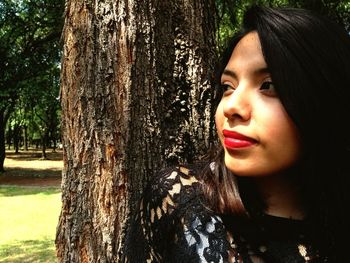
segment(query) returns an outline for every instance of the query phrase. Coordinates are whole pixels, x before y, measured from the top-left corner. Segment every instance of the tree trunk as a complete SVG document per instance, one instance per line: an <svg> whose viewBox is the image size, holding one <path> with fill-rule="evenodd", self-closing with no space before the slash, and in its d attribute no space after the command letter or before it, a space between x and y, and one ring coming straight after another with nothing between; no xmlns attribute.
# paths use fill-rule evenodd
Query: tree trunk
<svg viewBox="0 0 350 263"><path fill-rule="evenodd" d="M64 161L62 192L62 209L57 230L56 245L59 262L121 262L128 216L140 194L146 180L162 167L180 162L191 162L206 152L214 136L212 112L212 68L216 61L215 46L215 14L214 1L194 0L181 1L159 0L122 0L116 2L112 0L96 1L91 5L82 0L66 1L65 25L63 34L64 42L61 77L62 129Z"/></svg>
<svg viewBox="0 0 350 263"><path fill-rule="evenodd" d="M19 153L20 141L20 137L21 129L20 125L19 125L16 120L15 126L14 124L13 135L14 144L15 154L18 154Z"/></svg>
<svg viewBox="0 0 350 263"><path fill-rule="evenodd" d="M46 150L48 143L47 144L48 140L48 130L46 129L45 128L43 132L42 130L41 136L42 148L41 158L42 160L46 160L47 158Z"/></svg>
<svg viewBox="0 0 350 263"><path fill-rule="evenodd" d="M27 151L28 151L28 129L27 125L24 125L23 130L23 134L24 146L24 150Z"/></svg>
<svg viewBox="0 0 350 263"><path fill-rule="evenodd" d="M5 135L5 131L6 125L10 115L12 107L8 107L7 109L1 109L0 107L0 172L4 172L5 171L4 166L4 162L6 155L6 150Z"/></svg>
<svg viewBox="0 0 350 263"><path fill-rule="evenodd" d="M57 116L57 114L55 109L52 109L50 116L49 129L49 138L50 144L52 147L52 152L56 152L57 144L56 134L58 129L57 120L56 122ZM51 144L52 142L52 146Z"/></svg>
<svg viewBox="0 0 350 263"><path fill-rule="evenodd" d="M0 109L0 172L4 172L4 162L6 153L5 144L5 124L6 126L5 120L4 111Z"/></svg>

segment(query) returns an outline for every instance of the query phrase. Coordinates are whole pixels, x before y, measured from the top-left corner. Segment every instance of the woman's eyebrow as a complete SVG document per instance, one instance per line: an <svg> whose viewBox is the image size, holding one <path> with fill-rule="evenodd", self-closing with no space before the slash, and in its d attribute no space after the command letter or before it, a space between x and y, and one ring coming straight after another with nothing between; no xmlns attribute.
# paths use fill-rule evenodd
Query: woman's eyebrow
<svg viewBox="0 0 350 263"><path fill-rule="evenodd" d="M222 74L222 75L226 75L231 77L235 79L237 79L237 75L234 71L226 69L225 68Z"/></svg>
<svg viewBox="0 0 350 263"><path fill-rule="evenodd" d="M261 67L263 68L259 68L253 71L253 74L258 75L266 74L270 74L270 72L268 68L266 67Z"/></svg>
<svg viewBox="0 0 350 263"><path fill-rule="evenodd" d="M252 74L255 75L259 75L270 74L270 72L268 68L266 67L263 67L253 70ZM225 69L222 74L222 75L226 75L231 77L235 79L238 79L237 75L233 70Z"/></svg>

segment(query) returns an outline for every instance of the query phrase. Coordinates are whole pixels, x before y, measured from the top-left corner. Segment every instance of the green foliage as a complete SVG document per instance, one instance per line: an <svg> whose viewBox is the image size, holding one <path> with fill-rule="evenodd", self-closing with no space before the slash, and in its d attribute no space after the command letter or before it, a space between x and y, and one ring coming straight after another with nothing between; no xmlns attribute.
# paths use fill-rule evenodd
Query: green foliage
<svg viewBox="0 0 350 263"><path fill-rule="evenodd" d="M281 7L283 6L303 8L315 11L321 14L329 17L336 22L340 24L350 32L350 1L348 0L341 1L337 0L216 0L218 19L218 50L220 54L226 46L228 40L235 33L237 32L242 22L244 11L250 6L254 4L259 4L274 7Z"/></svg>
<svg viewBox="0 0 350 263"><path fill-rule="evenodd" d="M59 98L59 69L58 64L54 64L47 74L36 78L29 81L23 82L23 87L21 88L22 94L21 99L19 104L22 109L24 109L24 113L22 118L22 123L28 127L31 139L38 139L45 135L48 131L51 135L52 139L57 139L59 130L60 103Z"/></svg>
<svg viewBox="0 0 350 263"><path fill-rule="evenodd" d="M0 83L0 97L5 98L14 99L18 98L18 84L22 81L30 79L39 76L45 72L47 68L51 68L53 63L59 62L59 41L62 25L62 16L63 0L54 0L48 1L40 0L35 1L23 0L21 1L3 0L0 6Z"/></svg>
<svg viewBox="0 0 350 263"><path fill-rule="evenodd" d="M60 40L63 23L63 18L64 0L2 0L0 4L0 113L4 112L9 114L12 113L10 126L14 124L37 126L36 133L46 128L43 127L55 122L57 130L59 111L58 91L59 87L59 67L61 52L61 45ZM35 117L29 116L35 113Z"/></svg>
<svg viewBox="0 0 350 263"><path fill-rule="evenodd" d="M217 7L218 19L218 49L219 53L223 51L227 44L227 42L239 29L242 22L244 13L247 8L254 4L260 4L268 6L284 6L288 4L288 0L273 0L269 1L263 0L216 0Z"/></svg>

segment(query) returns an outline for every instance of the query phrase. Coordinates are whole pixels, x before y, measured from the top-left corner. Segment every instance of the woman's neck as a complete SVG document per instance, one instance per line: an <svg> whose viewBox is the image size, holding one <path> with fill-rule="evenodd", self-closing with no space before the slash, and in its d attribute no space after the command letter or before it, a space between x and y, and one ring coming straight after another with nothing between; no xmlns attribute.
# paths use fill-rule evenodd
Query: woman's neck
<svg viewBox="0 0 350 263"><path fill-rule="evenodd" d="M305 217L305 213L304 208L299 189L298 189L294 179L291 175L283 175L279 174L279 175L259 177L254 178L256 185L260 195L263 199L266 206L265 213L270 215L287 218L296 219L302 219Z"/></svg>

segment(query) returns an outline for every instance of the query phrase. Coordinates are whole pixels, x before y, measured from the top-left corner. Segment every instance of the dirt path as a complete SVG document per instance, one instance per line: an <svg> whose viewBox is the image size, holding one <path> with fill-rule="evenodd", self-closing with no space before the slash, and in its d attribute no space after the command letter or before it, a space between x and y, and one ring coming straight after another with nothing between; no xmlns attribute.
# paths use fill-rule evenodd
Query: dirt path
<svg viewBox="0 0 350 263"><path fill-rule="evenodd" d="M41 155L40 151L36 150L32 150L27 152L20 152L19 154L9 151L6 153L6 157L4 165L7 172L0 174L0 185L16 185L27 186L50 187L61 187L61 173L63 166L62 155L62 151L52 152L48 152L48 159L44 160L40 159Z"/></svg>
<svg viewBox="0 0 350 263"><path fill-rule="evenodd" d="M4 175L0 175L0 185L11 185L30 186L51 187L60 187L61 185L61 177L46 177L42 178L25 176L18 176Z"/></svg>

